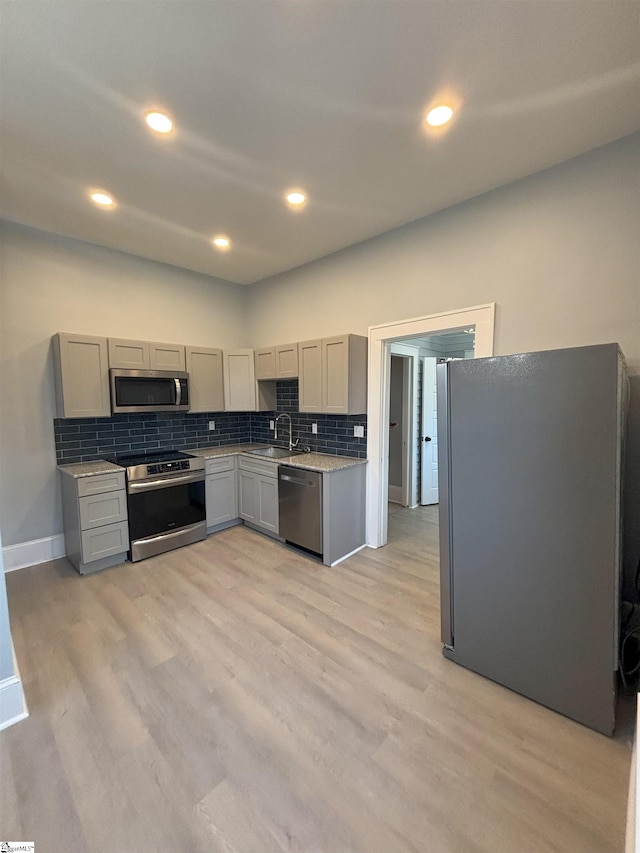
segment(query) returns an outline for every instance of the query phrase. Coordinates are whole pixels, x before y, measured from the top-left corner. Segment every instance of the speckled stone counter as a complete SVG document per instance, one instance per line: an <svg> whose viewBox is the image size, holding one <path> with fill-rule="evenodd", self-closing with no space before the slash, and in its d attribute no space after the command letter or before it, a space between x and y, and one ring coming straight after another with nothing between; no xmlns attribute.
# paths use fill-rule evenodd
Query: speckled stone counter
<svg viewBox="0 0 640 853"><path fill-rule="evenodd" d="M204 459L212 459L219 458L266 447L268 445L257 443L244 443L242 444L205 448L193 449L185 449L184 452Z"/></svg>
<svg viewBox="0 0 640 853"><path fill-rule="evenodd" d="M324 473L340 470L354 466L366 464L366 460L320 453L312 452L308 453L297 453L290 456L273 459L266 457L257 457L277 464L281 464ZM246 443L221 447L193 449L188 449L184 452L206 459L213 459L248 452L270 446L265 444Z"/></svg>
<svg viewBox="0 0 640 853"><path fill-rule="evenodd" d="M309 453L295 454L289 457L281 458L277 460L280 464L323 473L328 473L360 465L365 465L368 460L311 452Z"/></svg>
<svg viewBox="0 0 640 853"><path fill-rule="evenodd" d="M122 471L123 468L113 463L102 460L80 463L75 463L57 466L59 471L66 475L76 479L110 473L114 471Z"/></svg>

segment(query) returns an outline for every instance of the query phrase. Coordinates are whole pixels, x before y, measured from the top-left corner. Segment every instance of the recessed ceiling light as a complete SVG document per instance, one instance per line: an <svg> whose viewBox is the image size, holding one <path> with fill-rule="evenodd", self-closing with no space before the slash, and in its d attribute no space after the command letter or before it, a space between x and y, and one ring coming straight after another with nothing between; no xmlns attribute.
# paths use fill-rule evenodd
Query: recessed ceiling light
<svg viewBox="0 0 640 853"><path fill-rule="evenodd" d="M288 191L286 195L286 200L289 205L296 208L299 208L305 204L307 200L305 193L298 189Z"/></svg>
<svg viewBox="0 0 640 853"><path fill-rule="evenodd" d="M427 114L425 119L428 124L433 127L439 127L447 123L453 117L453 109L447 105L438 105L430 110Z"/></svg>
<svg viewBox="0 0 640 853"><path fill-rule="evenodd" d="M215 236L212 240L213 245L218 249L222 251L225 251L229 249L231 245L230 239L226 236L221 234Z"/></svg>
<svg viewBox="0 0 640 853"><path fill-rule="evenodd" d="M145 121L150 128L160 134L167 134L171 132L173 128L173 120L167 115L157 110L150 110L145 113Z"/></svg>
<svg viewBox="0 0 640 853"><path fill-rule="evenodd" d="M91 200L97 205L101 207L110 207L114 206L114 199L107 193L103 191L99 191L91 191L90 196Z"/></svg>

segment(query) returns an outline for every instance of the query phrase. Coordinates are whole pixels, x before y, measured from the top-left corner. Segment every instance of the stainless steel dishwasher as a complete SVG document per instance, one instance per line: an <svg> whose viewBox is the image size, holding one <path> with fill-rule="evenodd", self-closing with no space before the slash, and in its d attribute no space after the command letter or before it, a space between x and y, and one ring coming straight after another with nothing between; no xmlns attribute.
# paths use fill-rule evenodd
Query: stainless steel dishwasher
<svg viewBox="0 0 640 853"><path fill-rule="evenodd" d="M322 529L322 474L280 464L278 474L279 498L279 535L287 541L321 555L323 546Z"/></svg>

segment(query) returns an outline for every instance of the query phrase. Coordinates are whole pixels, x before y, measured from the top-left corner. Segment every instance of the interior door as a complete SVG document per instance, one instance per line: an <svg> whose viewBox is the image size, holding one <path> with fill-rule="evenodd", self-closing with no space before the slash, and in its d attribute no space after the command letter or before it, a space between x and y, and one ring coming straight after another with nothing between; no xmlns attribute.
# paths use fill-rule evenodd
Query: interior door
<svg viewBox="0 0 640 853"><path fill-rule="evenodd" d="M424 505L435 504L439 501L438 491L437 416L436 370L437 359L433 357L422 357L421 421L420 463L421 467L421 492L420 503Z"/></svg>

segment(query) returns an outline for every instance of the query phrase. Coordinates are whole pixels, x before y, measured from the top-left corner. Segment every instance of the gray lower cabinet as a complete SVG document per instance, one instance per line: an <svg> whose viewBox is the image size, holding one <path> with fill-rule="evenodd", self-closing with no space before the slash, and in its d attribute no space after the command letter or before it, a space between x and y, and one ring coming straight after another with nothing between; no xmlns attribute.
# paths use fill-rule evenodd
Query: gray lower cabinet
<svg viewBox="0 0 640 853"><path fill-rule="evenodd" d="M323 526L323 564L332 565L365 545L365 511L366 465L361 464L323 474L322 508Z"/></svg>
<svg viewBox="0 0 640 853"><path fill-rule="evenodd" d="M240 522L238 507L238 498L236 460L235 455L219 459L207 460L205 464L206 478L206 519L208 532L213 532Z"/></svg>
<svg viewBox="0 0 640 853"><path fill-rule="evenodd" d="M276 463L264 460L256 460L242 456L238 457L238 491L239 515L246 522L260 529L278 537L279 527L278 484L277 475L278 467Z"/></svg>
<svg viewBox="0 0 640 853"><path fill-rule="evenodd" d="M67 557L82 575L124 562L129 548L128 523L124 471L119 471L78 478L61 471L65 545Z"/></svg>

